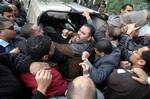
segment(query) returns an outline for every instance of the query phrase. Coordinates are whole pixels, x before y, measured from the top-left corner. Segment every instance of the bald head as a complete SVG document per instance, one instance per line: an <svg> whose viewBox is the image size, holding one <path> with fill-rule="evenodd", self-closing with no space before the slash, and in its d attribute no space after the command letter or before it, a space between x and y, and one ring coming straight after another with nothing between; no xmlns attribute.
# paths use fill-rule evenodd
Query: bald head
<svg viewBox="0 0 150 99"><path fill-rule="evenodd" d="M96 95L97 97L96 93L96 89L94 84L90 78L82 76L81 76L79 77L78 77L71 82L68 88L68 94L67 95L68 99L96 99Z"/></svg>

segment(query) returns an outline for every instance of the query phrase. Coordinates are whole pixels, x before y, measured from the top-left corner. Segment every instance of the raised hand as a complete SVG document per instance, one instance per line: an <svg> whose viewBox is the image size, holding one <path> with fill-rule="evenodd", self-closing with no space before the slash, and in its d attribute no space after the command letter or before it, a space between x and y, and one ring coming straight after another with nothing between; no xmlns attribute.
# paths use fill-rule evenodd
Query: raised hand
<svg viewBox="0 0 150 99"><path fill-rule="evenodd" d="M37 85L37 90L43 93L44 95L47 89L50 85L52 80L52 76L50 70L41 70L37 72L35 78L37 82L38 87Z"/></svg>

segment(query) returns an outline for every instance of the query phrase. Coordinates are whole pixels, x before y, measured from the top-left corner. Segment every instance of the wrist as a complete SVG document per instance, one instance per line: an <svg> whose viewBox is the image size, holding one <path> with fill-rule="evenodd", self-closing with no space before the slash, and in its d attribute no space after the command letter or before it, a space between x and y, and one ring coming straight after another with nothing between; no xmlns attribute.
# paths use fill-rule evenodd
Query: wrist
<svg viewBox="0 0 150 99"><path fill-rule="evenodd" d="M89 77L90 76L88 72L87 74L83 74L83 76Z"/></svg>
<svg viewBox="0 0 150 99"><path fill-rule="evenodd" d="M148 77L147 82L149 86L150 84L150 77Z"/></svg>
<svg viewBox="0 0 150 99"><path fill-rule="evenodd" d="M87 21L88 20L92 18L90 16L86 16Z"/></svg>
<svg viewBox="0 0 150 99"><path fill-rule="evenodd" d="M43 94L44 96L46 92L46 90L47 89L43 88L38 87L37 90Z"/></svg>

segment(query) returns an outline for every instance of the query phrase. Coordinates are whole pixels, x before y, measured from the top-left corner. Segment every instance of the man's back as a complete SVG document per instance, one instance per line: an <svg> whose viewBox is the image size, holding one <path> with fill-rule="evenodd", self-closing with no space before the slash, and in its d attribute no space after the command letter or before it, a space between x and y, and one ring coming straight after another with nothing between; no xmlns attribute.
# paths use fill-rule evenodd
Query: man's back
<svg viewBox="0 0 150 99"><path fill-rule="evenodd" d="M140 84L132 79L132 75L133 75L130 71L123 69L116 69L118 70L114 70L110 76L108 77L107 84L108 87L105 94L106 99L142 99L148 95L149 93L150 95L150 88L149 86Z"/></svg>

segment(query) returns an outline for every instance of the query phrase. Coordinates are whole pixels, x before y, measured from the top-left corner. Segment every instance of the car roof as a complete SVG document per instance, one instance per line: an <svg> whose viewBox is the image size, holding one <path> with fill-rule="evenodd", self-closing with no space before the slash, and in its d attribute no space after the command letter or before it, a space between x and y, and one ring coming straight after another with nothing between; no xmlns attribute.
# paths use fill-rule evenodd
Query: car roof
<svg viewBox="0 0 150 99"><path fill-rule="evenodd" d="M66 14L69 13L80 13L86 10L90 11L92 13L98 13L98 12L83 6L76 3L71 2L67 3L62 1L68 1L66 0L48 0L51 2L43 2L39 0L31 0L28 13L28 17L27 17L29 21L29 22L33 23L37 23L37 20L40 15L45 12L50 12L49 15L54 15L54 17L61 16L66 17ZM56 2L53 2L54 1ZM57 12L59 13L56 13Z"/></svg>

